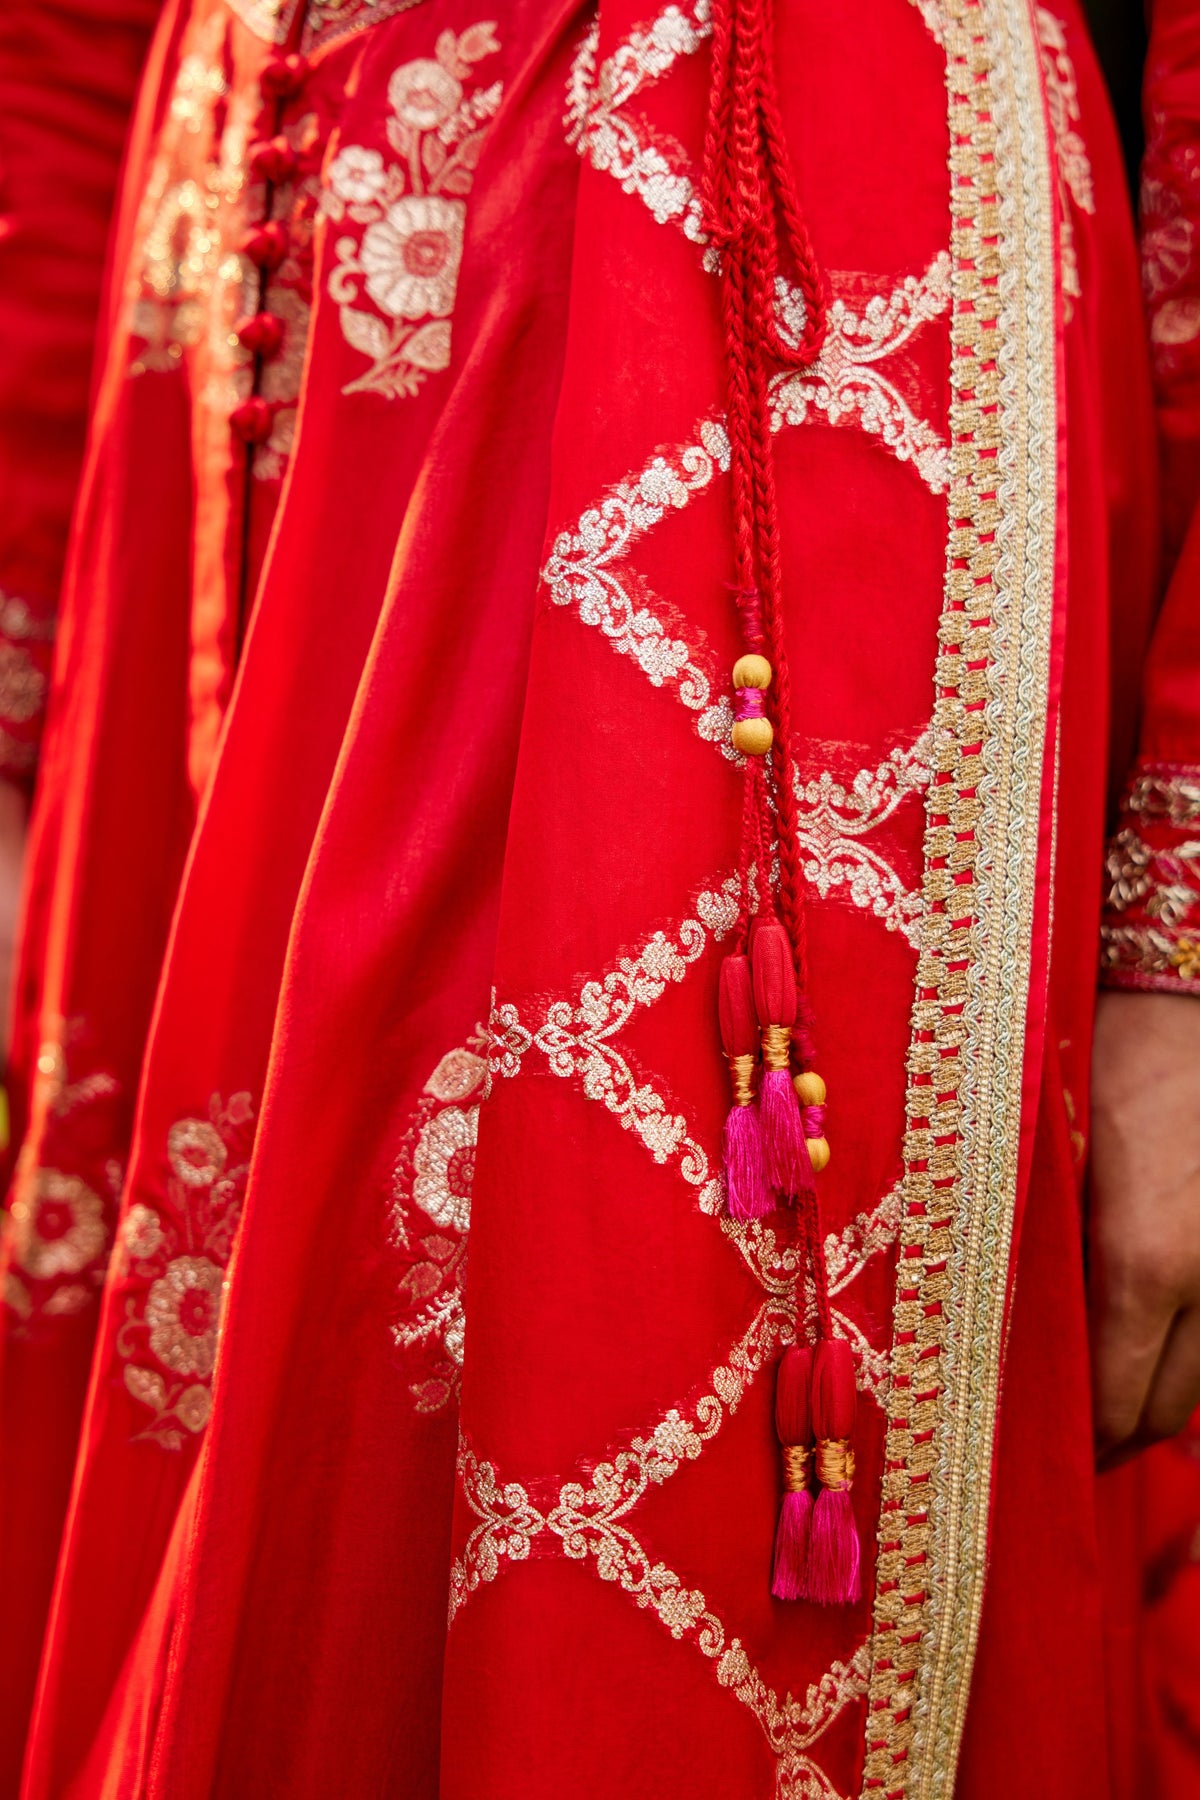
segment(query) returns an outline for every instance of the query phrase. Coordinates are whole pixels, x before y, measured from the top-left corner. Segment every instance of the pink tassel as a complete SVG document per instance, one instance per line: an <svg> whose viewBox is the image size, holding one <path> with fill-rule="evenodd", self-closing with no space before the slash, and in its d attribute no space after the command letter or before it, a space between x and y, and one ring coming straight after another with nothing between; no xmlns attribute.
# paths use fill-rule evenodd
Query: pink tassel
<svg viewBox="0 0 1200 1800"><path fill-rule="evenodd" d="M803 1597L813 1505L808 1483L812 1452L811 1396L813 1356L808 1345L792 1345L785 1353L778 1370L776 1390L776 1428L781 1442L785 1488L776 1532L772 1592L780 1600L795 1600Z"/></svg>
<svg viewBox="0 0 1200 1800"><path fill-rule="evenodd" d="M734 1104L727 1117L723 1137L723 1166L729 1217L742 1222L766 1216L774 1209L775 1202L765 1175L761 1124L757 1106Z"/></svg>
<svg viewBox="0 0 1200 1800"><path fill-rule="evenodd" d="M833 1489L821 1486L813 1506L804 1584L807 1598L820 1605L843 1605L858 1600L861 1592L859 1539L849 1488Z"/></svg>
<svg viewBox="0 0 1200 1800"><path fill-rule="evenodd" d="M797 1013L797 993L793 953L787 933L777 919L769 917L758 920L752 939L753 999L762 1041L764 1072L759 1088L767 1178L780 1196L793 1197L810 1194L814 1188L811 1160L806 1147L804 1124L790 1074L791 1036Z"/></svg>
<svg viewBox="0 0 1200 1800"><path fill-rule="evenodd" d="M723 1047L730 1066L735 1101L727 1117L723 1139L723 1167L729 1216L740 1221L763 1217L774 1209L774 1201L766 1178L760 1113L753 1096L753 1083L757 1069L758 1029L754 1006L750 960L745 954L724 957L719 977L719 1017Z"/></svg>
<svg viewBox="0 0 1200 1800"><path fill-rule="evenodd" d="M793 1601L806 1597L804 1590L805 1573L809 1557L810 1531L814 1508L811 1493L805 1490L785 1492L781 1505L775 1541L772 1593L778 1600Z"/></svg>
<svg viewBox="0 0 1200 1800"><path fill-rule="evenodd" d="M803 1119L790 1074L787 1070L768 1069L760 1081L760 1104L767 1179L779 1195L802 1198L815 1191L812 1163L807 1147Z"/></svg>
<svg viewBox="0 0 1200 1800"><path fill-rule="evenodd" d="M861 1551L850 1491L855 1470L851 1441L857 1410L857 1391L852 1352L845 1340L829 1338L818 1343L814 1360L812 1390L812 1424L816 1442L816 1475L820 1485L813 1511L805 1579L806 1596L818 1604L837 1605L855 1602L861 1594Z"/></svg>

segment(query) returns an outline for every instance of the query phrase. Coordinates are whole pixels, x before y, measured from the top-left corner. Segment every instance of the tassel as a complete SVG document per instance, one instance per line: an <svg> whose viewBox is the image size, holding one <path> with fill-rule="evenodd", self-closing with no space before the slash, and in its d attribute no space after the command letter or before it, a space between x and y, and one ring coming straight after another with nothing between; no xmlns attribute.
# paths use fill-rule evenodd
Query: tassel
<svg viewBox="0 0 1200 1800"><path fill-rule="evenodd" d="M759 1093L767 1178L781 1197L805 1196L814 1190L813 1168L806 1143L802 1116L790 1073L791 1035L797 1012L797 992L792 948L786 933L776 918L758 920L752 941L753 994L761 1035L764 1072Z"/></svg>
<svg viewBox="0 0 1200 1800"><path fill-rule="evenodd" d="M813 1355L807 1345L794 1345L785 1352L778 1371L776 1393L776 1427L781 1442L785 1490L782 1498L775 1542L772 1594L781 1601L803 1598L813 1507L808 1481L812 1458L811 1391Z"/></svg>
<svg viewBox="0 0 1200 1800"><path fill-rule="evenodd" d="M723 1046L730 1065L735 1099L726 1120L723 1139L723 1164L729 1217L741 1221L763 1217L773 1210L774 1201L765 1175L763 1139L759 1111L753 1096L753 1080L757 1064L757 1025L754 1007L750 961L746 955L726 956L721 965L719 988L719 1015Z"/></svg>
<svg viewBox="0 0 1200 1800"><path fill-rule="evenodd" d="M857 1393L851 1347L842 1339L822 1339L815 1352L812 1392L812 1425L816 1440L816 1474L819 1485L810 1528L805 1584L807 1597L821 1605L839 1605L855 1602L860 1596L860 1546L850 1493L854 1472L854 1457L850 1442L857 1412Z"/></svg>

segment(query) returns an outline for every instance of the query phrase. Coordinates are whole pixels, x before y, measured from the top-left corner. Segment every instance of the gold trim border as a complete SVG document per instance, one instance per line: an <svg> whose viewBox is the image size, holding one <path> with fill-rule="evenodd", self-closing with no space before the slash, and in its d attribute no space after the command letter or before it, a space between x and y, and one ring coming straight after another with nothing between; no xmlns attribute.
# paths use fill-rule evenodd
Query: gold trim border
<svg viewBox="0 0 1200 1800"><path fill-rule="evenodd" d="M984 1589L994 1440L1022 1122L1021 1103L1048 710L1057 526L1057 368L1052 160L1030 0L941 0L950 136L952 290L949 538L936 682L934 777L927 794L923 918L908 1065L906 1156L862 1795L897 1800L950 1800L968 1699Z"/></svg>

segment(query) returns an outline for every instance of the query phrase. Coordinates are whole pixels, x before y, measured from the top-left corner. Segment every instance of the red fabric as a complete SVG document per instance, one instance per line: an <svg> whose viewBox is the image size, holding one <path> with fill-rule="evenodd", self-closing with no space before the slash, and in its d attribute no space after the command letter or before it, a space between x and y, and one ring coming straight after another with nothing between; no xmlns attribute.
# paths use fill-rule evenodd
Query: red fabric
<svg viewBox="0 0 1200 1800"><path fill-rule="evenodd" d="M111 205L130 107L158 0L125 0L99 8L82 0L12 0L0 21L0 772L27 781L35 767L67 528L82 455L90 370Z"/></svg>
<svg viewBox="0 0 1200 1800"><path fill-rule="evenodd" d="M29 1303L6 1320L5 1457L24 1473L62 1452L72 1407L52 1359L80 1376L105 1257L76 1262L99 1218L114 1236L22 1791L27 1796L389 1793L402 1797L858 1793L869 1726L861 1676L870 1602L828 1611L772 1601L768 1584L779 1484L769 1373L791 1328L790 1241L742 1251L717 1216L716 1151L728 1097L716 1033L717 969L735 908L740 778L721 753L727 671L736 653L719 305L688 213L705 133L709 54L692 14L671 13L647 49L638 7L604 0L594 45L574 5L512 0L493 29L460 6L284 8L274 44L252 7L196 0L163 21L121 220L118 281L135 303L113 330L76 530L27 936L25 1065L63 1017L35 1093L8 1268ZM821 1189L836 1316L860 1353L855 1506L872 1593L915 949L936 644L947 555L948 145L944 54L918 8L868 0L855 17L813 8L778 20L784 115L807 221L838 320L925 307L880 364L901 405L894 437L810 392L777 437L786 629L812 859L809 965L835 1155ZM1062 133L1060 514L1051 716L1009 1349L999 1428L993 1566L958 1792L972 1800L1008 1792L1014 1756L1064 1800L1131 1794L1132 1688L1115 1651L1102 1738L1100 1622L1129 1631L1096 1547L1078 1221L1108 742L1129 739L1158 544L1139 302L1117 150L1077 11L1068 10L1054 72ZM247 140L284 136L299 160L291 183L229 182ZM232 348L239 316L266 304L290 330L277 361ZM236 248L266 218L284 251L264 293ZM271 435L251 450L229 423L253 399L270 407ZM606 118L623 56L663 59ZM309 59L282 104L269 68L281 47ZM628 122L660 184L619 164ZM1064 149L1070 120L1087 149L1090 191ZM495 986L490 1078L482 1028Z"/></svg>

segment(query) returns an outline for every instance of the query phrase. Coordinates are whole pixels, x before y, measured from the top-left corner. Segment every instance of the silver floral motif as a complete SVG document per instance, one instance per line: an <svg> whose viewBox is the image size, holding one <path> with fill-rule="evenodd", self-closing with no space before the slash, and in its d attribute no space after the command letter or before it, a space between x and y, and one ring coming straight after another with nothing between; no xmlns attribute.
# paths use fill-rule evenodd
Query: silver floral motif
<svg viewBox="0 0 1200 1800"><path fill-rule="evenodd" d="M226 1104L214 1095L207 1119L192 1117L177 1121L167 1133L168 1176L158 1205L141 1198L128 1204L118 1235L126 1266L119 1287L125 1314L117 1334L116 1348L127 1393L152 1415L136 1436L176 1451L203 1429L209 1417L227 1269L241 1213L254 1134L254 1113L249 1094L237 1093Z"/></svg>
<svg viewBox="0 0 1200 1800"><path fill-rule="evenodd" d="M477 1106L466 1110L448 1105L433 1116L422 1132L414 1155L415 1179L412 1192L415 1201L436 1225L463 1233L469 1228L471 1196L479 1111Z"/></svg>
<svg viewBox="0 0 1200 1800"><path fill-rule="evenodd" d="M716 1678L758 1721L777 1763L777 1800L836 1800L836 1791L811 1753L846 1706L866 1692L870 1646L863 1644L848 1663L837 1661L802 1699L770 1689L740 1638L731 1635L700 1590L689 1588L667 1564L653 1560L626 1521L647 1490L668 1480L682 1464L695 1459L718 1426L724 1410L716 1395L708 1395L689 1418L673 1410L649 1434L594 1470L588 1482L570 1480L540 1498L519 1482L502 1482L494 1465L479 1458L465 1441L461 1444L458 1465L460 1491L477 1522L451 1572L450 1621L478 1586L496 1579L504 1564L521 1564L538 1554L591 1562L600 1580L615 1583L638 1607L653 1613L673 1639L687 1641L716 1665Z"/></svg>
<svg viewBox="0 0 1200 1800"><path fill-rule="evenodd" d="M168 1264L165 1274L152 1284L147 1298L145 1315L152 1351L166 1367L180 1374L211 1375L214 1364L224 1272L205 1257L183 1256Z"/></svg>
<svg viewBox="0 0 1200 1800"><path fill-rule="evenodd" d="M575 526L558 534L542 573L552 605L574 608L582 623L601 631L618 654L630 657L654 687L673 686L681 702L695 714L698 735L717 744L732 760L736 756L728 742L733 710L727 695L714 696L715 668L704 668L683 639L673 635L655 610L649 588L623 564L634 544L672 511L680 511L729 466L729 442L723 426L707 420L698 428L698 443L654 454L639 475L617 485L599 505L584 512Z"/></svg>
<svg viewBox="0 0 1200 1800"><path fill-rule="evenodd" d="M599 21L594 21L574 60L568 87L567 138L597 170L611 174L626 193L639 197L659 224L676 223L693 242L704 244L700 199L682 150L676 144L654 141L643 121L632 119L622 110L646 84L660 78L680 56L693 54L712 31L707 0L699 0L687 10L673 3L647 28L635 30L602 64L597 64Z"/></svg>
<svg viewBox="0 0 1200 1800"><path fill-rule="evenodd" d="M1071 298L1079 298L1081 291L1071 206L1091 215L1096 211L1092 174L1088 152L1079 131L1081 113L1076 75L1063 21L1044 6L1037 7L1036 22L1041 50L1048 108L1053 135L1060 192L1060 249L1062 286L1069 318Z"/></svg>
<svg viewBox="0 0 1200 1800"><path fill-rule="evenodd" d="M882 373L878 365L901 350L924 324L946 313L950 302L950 258L941 251L921 276L909 276L887 294L874 294L860 312L845 300L835 297L828 310L828 330L822 351L813 369L777 376L772 383L773 429L804 424L813 407L831 423L856 422L868 433L879 437L898 460L910 462L933 493L945 492L949 476L949 447L930 425L918 416L895 383ZM778 309L785 328L796 334L803 314L800 296L785 291Z"/></svg>
<svg viewBox="0 0 1200 1800"><path fill-rule="evenodd" d="M101 1256L109 1238L102 1199L80 1177L45 1167L36 1170L31 1192L19 1191L12 1205L14 1260L25 1273L38 1280L80 1273Z"/></svg>
<svg viewBox="0 0 1200 1800"><path fill-rule="evenodd" d="M670 936L659 930L635 957L622 959L601 981L586 981L576 1001L551 1001L539 1023L526 1026L516 1005L497 1002L491 1020L492 1076L509 1080L519 1074L526 1056L534 1052L545 1057L551 1074L580 1080L585 1096L598 1101L642 1141L656 1163L677 1162L684 1179L708 1196L713 1209L720 1179L712 1172L707 1153L691 1134L686 1116L670 1111L658 1089L637 1077L631 1064L614 1043L636 1010L653 1004L670 984L682 981L711 939L718 941L732 929L737 915L736 879L728 880L720 890L706 891L696 900L696 916L684 920Z"/></svg>
<svg viewBox="0 0 1200 1800"><path fill-rule="evenodd" d="M377 147L345 145L330 166L320 208L332 221L364 227L360 238L347 232L336 240L328 291L339 306L342 332L347 343L371 361L368 370L345 385L344 393L373 392L390 399L415 394L429 375L450 366L451 324L463 254L466 207L487 125L501 105L502 85L467 91L476 64L498 51L493 23L479 23L458 34L447 29L438 38L435 57L414 59L394 71L387 86L390 112L384 130L394 158L388 161Z"/></svg>
<svg viewBox="0 0 1200 1800"><path fill-rule="evenodd" d="M466 1336L463 1297L480 1099L487 1088L486 1033L480 1025L467 1044L449 1052L438 1061L405 1133L391 1174L390 1201L391 1243L404 1262L397 1286L400 1309L392 1324L392 1340L407 1357L421 1353L408 1387L418 1412L440 1412L457 1401Z"/></svg>

